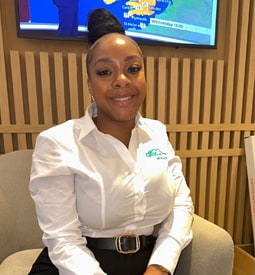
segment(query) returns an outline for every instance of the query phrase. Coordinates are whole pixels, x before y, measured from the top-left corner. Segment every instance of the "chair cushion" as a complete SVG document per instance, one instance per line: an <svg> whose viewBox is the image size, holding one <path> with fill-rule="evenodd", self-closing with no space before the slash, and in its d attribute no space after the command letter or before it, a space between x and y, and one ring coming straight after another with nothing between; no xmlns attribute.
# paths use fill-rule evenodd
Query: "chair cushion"
<svg viewBox="0 0 255 275"><path fill-rule="evenodd" d="M0 264L0 274L3 275L27 275L30 270L32 266L32 265L38 256L42 249L30 249L26 250L23 250L10 255Z"/></svg>

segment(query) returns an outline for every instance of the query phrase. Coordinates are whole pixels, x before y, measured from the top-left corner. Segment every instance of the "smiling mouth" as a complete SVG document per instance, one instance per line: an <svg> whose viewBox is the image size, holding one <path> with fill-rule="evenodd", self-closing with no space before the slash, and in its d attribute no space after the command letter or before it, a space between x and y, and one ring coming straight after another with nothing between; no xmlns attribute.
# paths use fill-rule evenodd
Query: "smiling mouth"
<svg viewBox="0 0 255 275"><path fill-rule="evenodd" d="M127 96L129 97L115 98L111 98L115 101L120 102L127 101L133 98L135 96Z"/></svg>

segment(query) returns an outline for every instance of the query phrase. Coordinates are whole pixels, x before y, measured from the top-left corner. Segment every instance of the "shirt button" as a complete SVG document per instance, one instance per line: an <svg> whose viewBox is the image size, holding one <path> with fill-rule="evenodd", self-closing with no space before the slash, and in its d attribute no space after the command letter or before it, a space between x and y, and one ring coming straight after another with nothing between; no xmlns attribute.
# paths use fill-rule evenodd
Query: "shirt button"
<svg viewBox="0 0 255 275"><path fill-rule="evenodd" d="M143 194L142 192L138 192L137 195L138 198L140 198L144 195Z"/></svg>

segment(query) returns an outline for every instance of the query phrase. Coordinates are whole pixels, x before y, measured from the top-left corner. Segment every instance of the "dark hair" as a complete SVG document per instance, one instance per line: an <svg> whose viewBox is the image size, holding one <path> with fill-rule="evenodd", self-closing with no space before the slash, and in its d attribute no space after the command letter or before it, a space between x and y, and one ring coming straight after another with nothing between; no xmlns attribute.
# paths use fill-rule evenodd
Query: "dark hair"
<svg viewBox="0 0 255 275"><path fill-rule="evenodd" d="M120 23L118 19L109 11L103 8L99 8L94 10L89 14L87 27L88 25L88 43L90 46L97 40L103 36L103 35L111 33L116 33L125 34L125 31L123 27Z"/></svg>

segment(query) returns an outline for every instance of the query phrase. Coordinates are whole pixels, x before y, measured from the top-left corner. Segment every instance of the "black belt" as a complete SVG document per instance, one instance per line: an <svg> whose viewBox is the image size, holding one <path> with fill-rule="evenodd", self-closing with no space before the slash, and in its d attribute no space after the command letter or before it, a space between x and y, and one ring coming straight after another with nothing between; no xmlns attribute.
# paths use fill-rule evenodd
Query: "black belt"
<svg viewBox="0 0 255 275"><path fill-rule="evenodd" d="M147 236L143 235L139 236L135 234L130 233L132 234L127 233L129 234L125 234L115 237L117 238L96 238L86 237L87 241L87 245L89 248L110 250L114 250L120 253L124 254L128 254L135 253L140 250L153 248L153 247L155 243L156 239L155 237L151 235Z"/></svg>

